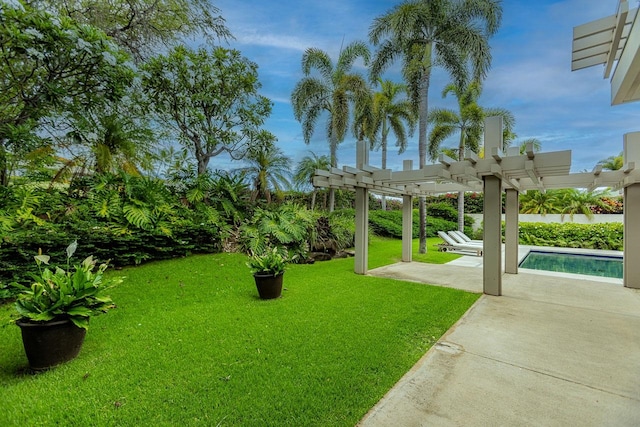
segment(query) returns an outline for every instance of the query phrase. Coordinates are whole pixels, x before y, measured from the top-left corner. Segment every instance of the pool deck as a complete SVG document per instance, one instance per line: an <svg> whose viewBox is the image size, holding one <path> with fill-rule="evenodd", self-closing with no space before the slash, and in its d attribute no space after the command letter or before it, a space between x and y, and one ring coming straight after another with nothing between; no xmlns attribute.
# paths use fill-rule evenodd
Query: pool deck
<svg viewBox="0 0 640 427"><path fill-rule="evenodd" d="M538 272L521 269L518 275L503 274L503 295L499 297L483 295L476 303L370 411L360 422L360 426L492 426L496 425L593 426L640 426L640 291L622 287L620 279L601 279L597 277ZM482 257L464 256L449 264L400 263L371 270L370 275L444 286L482 293ZM528 248L521 247L522 257Z"/></svg>

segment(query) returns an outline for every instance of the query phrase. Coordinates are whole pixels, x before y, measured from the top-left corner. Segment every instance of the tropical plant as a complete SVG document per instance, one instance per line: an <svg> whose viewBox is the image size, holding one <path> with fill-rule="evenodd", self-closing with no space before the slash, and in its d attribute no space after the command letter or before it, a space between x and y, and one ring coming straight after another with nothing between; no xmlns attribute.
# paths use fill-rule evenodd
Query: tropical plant
<svg viewBox="0 0 640 427"><path fill-rule="evenodd" d="M397 99L401 94L407 90L406 85L397 83L379 78L380 91L375 93L373 99L373 112L376 122L376 133L380 133L379 143L372 144L372 148L381 149L381 168L386 170L387 162L388 138L391 131L396 139L395 147L398 147L398 154L402 154L407 149L407 135L412 136L417 122L417 112L413 105L406 99ZM386 198L383 194L381 204L382 210L386 210Z"/></svg>
<svg viewBox="0 0 640 427"><path fill-rule="evenodd" d="M443 142L454 134L459 132L459 139L455 158L460 161L464 160L466 149L477 153L482 138L485 116L499 116L503 118L503 135L511 135L514 123L513 115L507 110L495 108L485 110L476 102L481 92L481 84L475 80L467 85L448 84L442 92L443 98L451 93L456 96L458 103L458 112L449 109L437 108L431 110L428 116L428 121L434 124L429 136L429 156L433 161L437 158ZM459 191L458 196L458 229L464 232L464 191Z"/></svg>
<svg viewBox="0 0 640 427"><path fill-rule="evenodd" d="M621 169L624 164L624 157L622 151L619 155L615 156L611 156L605 159L599 161L598 164L602 166L603 169L612 171Z"/></svg>
<svg viewBox="0 0 640 427"><path fill-rule="evenodd" d="M258 94L260 86L257 73L257 65L243 57L239 51L217 47L210 51L203 48L193 50L185 46L178 46L164 55L159 55L146 61L141 67L142 73L141 85L146 97L144 101L159 123L164 124L197 161L197 174L204 174L207 169L210 159L224 153L237 160L243 157L248 147L260 138L260 127L271 113L272 105L270 100Z"/></svg>
<svg viewBox="0 0 640 427"><path fill-rule="evenodd" d="M67 262L66 269L59 266L54 268L42 267L42 264L49 265L50 256L39 254L34 257L40 273L33 276L34 282L29 286L13 283L19 290L15 307L19 314L28 321L41 322L56 320L69 319L78 327L88 329L90 317L104 313L115 306L110 297L104 293L124 280L120 278L103 276L108 264L102 264L96 269L96 260L91 256L87 257L81 264L74 265L71 271L70 260L78 246L76 240L67 247Z"/></svg>
<svg viewBox="0 0 640 427"><path fill-rule="evenodd" d="M275 136L266 131L261 131L257 143L249 148L245 157L245 161L249 165L238 169L251 183L253 190L251 199L254 201L258 198L262 198L266 199L267 203L271 203L271 194L272 190L281 191L290 187L289 177L291 160L280 148L275 145Z"/></svg>
<svg viewBox="0 0 640 427"><path fill-rule="evenodd" d="M262 254L252 254L249 259L247 265L250 269L252 274L257 275L269 275L278 276L284 274L287 265L291 260L287 251L276 247L266 249Z"/></svg>
<svg viewBox="0 0 640 427"><path fill-rule="evenodd" d="M530 144L534 152L538 152L542 149L542 145L541 141L536 138L527 138L521 141L518 143L520 155L525 154L528 145Z"/></svg>
<svg viewBox="0 0 640 427"><path fill-rule="evenodd" d="M302 69L304 76L296 85L291 95L294 114L295 118L302 123L304 141L309 145L318 120L324 113L328 114L326 130L330 148L330 159L332 168L337 166L337 148L346 136L350 114L350 108L353 104L356 111L363 103L369 102L370 98L369 87L364 77L351 71L355 61L360 57L367 66L370 56L368 48L363 42L352 42L341 50L335 66L328 53L316 48L307 48L302 57ZM329 210L333 211L335 204L335 189L330 189L329 198Z"/></svg>
<svg viewBox="0 0 640 427"><path fill-rule="evenodd" d="M312 182L316 170L330 170L330 159L327 155L319 156L313 152L310 152L310 154L302 158L295 170L293 178L294 183L300 188L307 188L311 185L312 190L311 209L314 210L316 201L317 191Z"/></svg>
<svg viewBox="0 0 640 427"><path fill-rule="evenodd" d="M287 249L289 253L301 259L306 259L309 250L308 243L311 230L315 222L315 215L305 207L293 204L284 204L271 209L256 209L251 220L240 227L239 245L244 251L250 253L262 253L268 248L277 246Z"/></svg>
<svg viewBox="0 0 640 427"><path fill-rule="evenodd" d="M589 218L593 218L593 208L597 207L602 208L606 208L607 206L603 201L603 197L608 196L608 191L597 191L593 192L589 191L583 191L571 188L567 189L558 190L558 202L560 206L560 212L563 216L567 214L573 219L574 214L582 214Z"/></svg>
<svg viewBox="0 0 640 427"><path fill-rule="evenodd" d="M539 214L543 215L560 213L561 209L558 203L558 194L552 190L548 190L543 192L538 190L528 190L519 196L520 207L520 213L527 214Z"/></svg>
<svg viewBox="0 0 640 427"><path fill-rule="evenodd" d="M369 34L371 42L379 47L371 67L371 75L376 78L397 59L402 59L402 72L412 102L419 110L418 132L419 136L419 169L426 164L427 144L428 96L432 67L440 64L458 82L464 82L467 78L467 65L471 62L474 77L480 79L485 76L490 66L491 58L488 40L497 30L501 20L502 10L499 0L456 1L452 0L409 0L397 5L384 15L376 18L371 26ZM422 196L419 203L420 213L420 234L419 253L426 253L426 201Z"/></svg>

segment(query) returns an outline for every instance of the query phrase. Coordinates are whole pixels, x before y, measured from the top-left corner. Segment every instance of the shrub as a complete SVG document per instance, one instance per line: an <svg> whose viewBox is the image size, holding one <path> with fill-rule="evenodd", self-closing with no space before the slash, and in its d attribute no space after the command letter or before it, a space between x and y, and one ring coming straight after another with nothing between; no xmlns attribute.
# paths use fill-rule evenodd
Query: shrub
<svg viewBox="0 0 640 427"><path fill-rule="evenodd" d="M586 224L564 223L519 223L519 234L520 244L543 246L617 250L622 250L623 246L623 223Z"/></svg>

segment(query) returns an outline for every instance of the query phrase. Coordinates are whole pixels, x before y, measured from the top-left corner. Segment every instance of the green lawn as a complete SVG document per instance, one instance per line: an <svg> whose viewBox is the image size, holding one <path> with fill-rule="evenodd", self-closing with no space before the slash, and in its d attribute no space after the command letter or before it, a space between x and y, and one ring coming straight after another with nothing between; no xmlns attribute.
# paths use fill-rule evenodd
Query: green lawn
<svg viewBox="0 0 640 427"><path fill-rule="evenodd" d="M0 381L0 426L64 425L69 426L207 425L260 426L353 426L477 299L478 295L450 289L354 275L352 258L291 267L285 276L285 289L282 299L259 301L253 280L245 265L246 257L236 254L215 254L147 264L117 272L127 276L126 282L111 293L118 307L110 313L93 319L83 349L76 360L39 375L28 375L18 327L9 324L12 306L0 306ZM392 262L398 242L374 238L371 245L370 267ZM441 254L431 250L427 257L442 263Z"/></svg>

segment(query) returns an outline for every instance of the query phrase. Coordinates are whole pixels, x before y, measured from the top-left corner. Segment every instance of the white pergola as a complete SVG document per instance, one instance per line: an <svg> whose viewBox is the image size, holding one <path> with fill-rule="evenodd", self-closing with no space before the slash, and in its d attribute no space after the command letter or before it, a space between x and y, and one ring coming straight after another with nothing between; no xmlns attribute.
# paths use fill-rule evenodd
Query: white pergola
<svg viewBox="0 0 640 427"><path fill-rule="evenodd" d="M518 149L502 154L502 124L500 116L486 119L484 137L486 158L480 159L473 153L468 153L465 160L457 161L441 155L438 164L428 165L421 169L413 169L411 160L404 161L404 171L383 170L368 165L368 148L364 142L358 142L356 167L345 166L341 169L334 168L330 171L317 170L313 184L318 187L356 191L355 273L366 274L368 269L368 192L403 197L403 231L402 260L409 263L412 259L412 198L418 196L461 191L484 191L483 285L484 293L501 296L503 266L501 225L502 203L502 192L506 191L505 214L505 247L504 272L512 274L518 273L518 227L519 193L531 189L542 190L557 188L584 188L611 187L625 190L625 226L625 234L624 285L640 289L640 262L629 262L634 259L640 261L640 170L634 167L640 164L640 132L625 134L624 141L625 166L619 171L604 171L599 166L590 172L570 174L571 151L534 153L531 147L521 156Z"/></svg>
<svg viewBox="0 0 640 427"><path fill-rule="evenodd" d="M640 131L623 135L624 167L617 171L603 171L599 165L590 172L570 173L571 151L535 153L530 146L522 156L518 149L502 153L502 124L500 116L486 119L484 134L485 158L481 159L469 152L462 162L440 155L439 162L414 171L411 160L404 160L403 171L382 170L368 165L368 148L362 141L357 144L356 166L328 171L317 170L313 185L317 187L356 190L355 273L367 274L368 242L368 193L372 192L403 197L403 231L402 260L409 263L412 259L412 198L417 196L460 191L480 191L484 192L483 285L484 293L497 296L502 295L502 239L501 232L502 192L506 192L505 205L505 248L504 271L508 274L518 274L518 233L519 193L531 189L582 188L590 190L600 187L609 187L624 191L624 286L640 290L640 168ZM640 99L640 24L637 19L637 9L629 10L627 1L621 0L617 14L574 28L572 70L603 64L606 79L611 75L612 105Z"/></svg>

